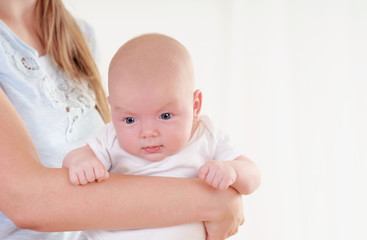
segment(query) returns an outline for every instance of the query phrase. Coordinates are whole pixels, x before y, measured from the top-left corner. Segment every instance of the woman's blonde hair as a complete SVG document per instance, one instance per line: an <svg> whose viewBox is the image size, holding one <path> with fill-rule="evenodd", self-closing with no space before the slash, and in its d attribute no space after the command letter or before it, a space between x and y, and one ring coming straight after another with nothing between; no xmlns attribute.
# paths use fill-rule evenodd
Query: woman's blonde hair
<svg viewBox="0 0 367 240"><path fill-rule="evenodd" d="M80 81L84 79L88 82L88 86L94 91L95 95L96 107L105 123L110 122L110 111L102 84L101 77L97 67L81 31L76 23L74 19L64 6L61 0L37 0L35 10L35 22L40 26L36 26L39 36L46 49L46 51L54 60L66 73L71 80L76 81Z"/></svg>

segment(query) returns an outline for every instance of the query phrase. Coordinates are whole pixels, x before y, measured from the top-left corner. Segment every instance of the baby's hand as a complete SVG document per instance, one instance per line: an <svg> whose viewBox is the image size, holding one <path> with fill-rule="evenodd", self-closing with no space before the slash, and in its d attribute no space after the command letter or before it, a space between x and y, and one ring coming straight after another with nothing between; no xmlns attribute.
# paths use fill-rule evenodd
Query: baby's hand
<svg viewBox="0 0 367 240"><path fill-rule="evenodd" d="M230 162L224 162L211 160L202 165L199 170L199 178L203 179L204 180L210 185L215 188L222 190L225 190L236 181L237 177L237 174L233 167L228 163Z"/></svg>
<svg viewBox="0 0 367 240"><path fill-rule="evenodd" d="M84 185L88 183L96 181L100 182L108 178L109 174L105 167L101 162L94 154L92 150L87 146L76 149L67 154L64 160L63 165L64 168L69 168L69 175L71 183L75 185Z"/></svg>

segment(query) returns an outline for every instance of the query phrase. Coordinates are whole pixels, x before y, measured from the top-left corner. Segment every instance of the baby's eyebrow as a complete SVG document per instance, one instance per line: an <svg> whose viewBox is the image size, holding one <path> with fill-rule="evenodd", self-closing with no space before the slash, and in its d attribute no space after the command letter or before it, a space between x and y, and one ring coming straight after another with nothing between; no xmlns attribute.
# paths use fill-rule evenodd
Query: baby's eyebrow
<svg viewBox="0 0 367 240"><path fill-rule="evenodd" d="M133 115L134 113L119 106L115 106L114 109L114 111L124 112L122 113L127 114Z"/></svg>
<svg viewBox="0 0 367 240"><path fill-rule="evenodd" d="M173 101L170 101L164 104L161 108L162 109L173 107L177 107L179 101L175 100L171 100Z"/></svg>

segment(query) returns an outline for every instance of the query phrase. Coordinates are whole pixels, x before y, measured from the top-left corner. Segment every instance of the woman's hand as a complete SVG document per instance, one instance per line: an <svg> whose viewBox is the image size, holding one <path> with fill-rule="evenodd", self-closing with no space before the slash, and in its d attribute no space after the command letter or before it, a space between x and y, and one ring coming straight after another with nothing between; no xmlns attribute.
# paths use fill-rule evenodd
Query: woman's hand
<svg viewBox="0 0 367 240"><path fill-rule="evenodd" d="M229 189L225 191L225 195L222 200L226 200L223 204L222 214L219 215L217 220L209 221L205 221L204 224L206 229L207 235L207 240L223 240L237 233L240 226L244 224L244 219L243 204L242 197L233 188L229 188Z"/></svg>

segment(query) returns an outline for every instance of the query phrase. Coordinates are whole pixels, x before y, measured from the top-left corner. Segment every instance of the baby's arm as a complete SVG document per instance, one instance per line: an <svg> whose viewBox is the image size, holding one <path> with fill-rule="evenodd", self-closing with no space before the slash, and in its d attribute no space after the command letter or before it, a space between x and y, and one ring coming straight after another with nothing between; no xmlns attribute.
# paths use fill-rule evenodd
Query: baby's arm
<svg viewBox="0 0 367 240"><path fill-rule="evenodd" d="M216 160L209 161L199 168L199 178L203 179L210 185L221 190L224 190L231 186L237 190L241 194L249 194L255 191L259 187L260 183L260 174L256 165L249 159L244 156L240 156L235 159L230 161L214 161Z"/></svg>
<svg viewBox="0 0 367 240"><path fill-rule="evenodd" d="M108 172L106 168L102 163L95 155L93 151L88 145L73 150L66 155L64 159L62 167L65 168L69 168L69 175L71 183L75 185L84 185L88 183L93 182L97 180L99 182L108 178L109 176Z"/></svg>

